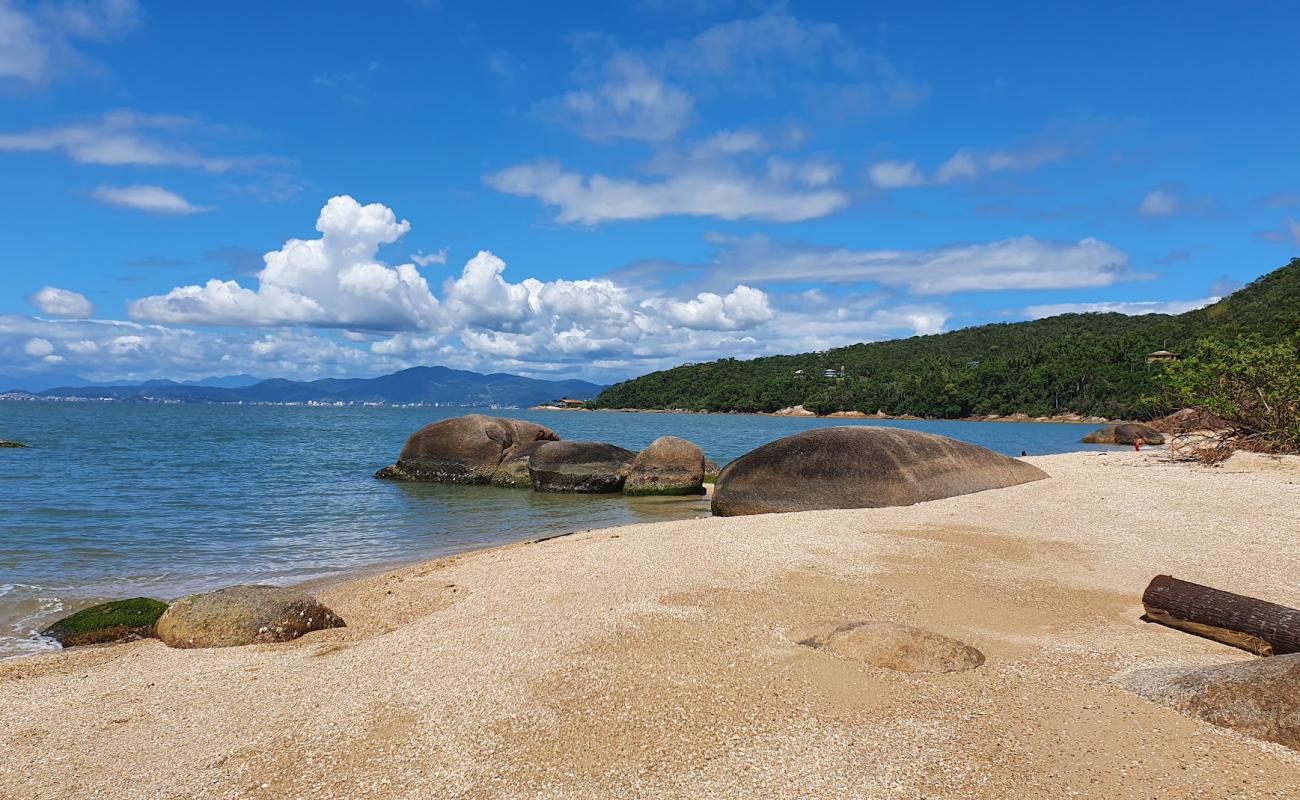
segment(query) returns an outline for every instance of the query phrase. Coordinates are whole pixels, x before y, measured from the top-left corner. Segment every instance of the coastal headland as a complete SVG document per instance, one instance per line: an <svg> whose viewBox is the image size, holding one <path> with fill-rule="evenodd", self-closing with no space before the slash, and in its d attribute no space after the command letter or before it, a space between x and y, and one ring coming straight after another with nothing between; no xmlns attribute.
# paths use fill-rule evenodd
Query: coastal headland
<svg viewBox="0 0 1300 800"><path fill-rule="evenodd" d="M586 797L995 798L1018 797L1284 797L1300 795L1300 754L1150 704L1123 687L1124 676L1146 668L1207 666L1256 658L1224 645L1142 621L1141 591L1154 574L1165 573L1294 606L1300 603L1296 461L1242 454L1218 469L1171 462L1157 453L1105 452L1029 458L1049 479L905 507L700 519L599 530L459 555L321 589L317 595L349 623L287 643L201 650L172 650L156 640L75 650L0 663L0 798ZM903 623L957 639L981 650L985 663L960 673L905 673L873 666L808 644L837 627L863 621Z"/></svg>

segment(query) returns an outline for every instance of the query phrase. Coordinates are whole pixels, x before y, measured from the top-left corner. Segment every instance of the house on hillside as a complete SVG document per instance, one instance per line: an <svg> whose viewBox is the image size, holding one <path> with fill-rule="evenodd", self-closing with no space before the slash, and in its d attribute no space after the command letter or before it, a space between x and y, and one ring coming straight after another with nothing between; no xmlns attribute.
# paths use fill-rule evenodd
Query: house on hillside
<svg viewBox="0 0 1300 800"><path fill-rule="evenodd" d="M1173 362L1178 360L1178 355L1166 350L1158 350L1147 355L1145 359L1147 363L1160 363Z"/></svg>
<svg viewBox="0 0 1300 800"><path fill-rule="evenodd" d="M570 398L562 398L554 402L558 407L567 408L581 408L586 401L585 400Z"/></svg>

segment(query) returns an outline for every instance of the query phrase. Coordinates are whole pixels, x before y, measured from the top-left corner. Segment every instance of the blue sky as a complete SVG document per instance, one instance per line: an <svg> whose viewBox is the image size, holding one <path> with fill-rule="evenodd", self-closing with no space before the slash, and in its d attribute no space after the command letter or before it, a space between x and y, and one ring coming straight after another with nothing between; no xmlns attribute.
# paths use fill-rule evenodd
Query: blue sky
<svg viewBox="0 0 1300 800"><path fill-rule="evenodd" d="M255 3L0 2L0 375L103 380L238 374L303 378L376 374L418 364L610 381L687 361L799 351L1077 310L1180 311L1209 301L1288 261L1300 248L1299 71L1289 53L1300 14L1290 3L1037 4L648 2L480 7L456 3Z"/></svg>

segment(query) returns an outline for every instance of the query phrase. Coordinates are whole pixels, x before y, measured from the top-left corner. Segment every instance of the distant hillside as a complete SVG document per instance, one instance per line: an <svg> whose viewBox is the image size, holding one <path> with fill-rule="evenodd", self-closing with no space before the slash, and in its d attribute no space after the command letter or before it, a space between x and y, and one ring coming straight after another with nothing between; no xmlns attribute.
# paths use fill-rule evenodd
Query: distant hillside
<svg viewBox="0 0 1300 800"><path fill-rule="evenodd" d="M1182 351L1203 336L1257 333L1273 340L1300 333L1300 258L1209 307L1179 315L1068 314L1034 321L985 325L936 335L855 345L822 352L739 361L732 359L678 367L610 386L593 403L602 408L675 408L716 411L768 412L799 404L820 412L848 410L941 418L1020 413L1036 416L1069 413L1133 419L1151 411L1141 402L1160 366L1146 363L1146 354L1158 350Z"/></svg>
<svg viewBox="0 0 1300 800"><path fill-rule="evenodd" d="M126 386L84 386L55 388L35 393L35 397L48 398L104 399L138 402L247 403L361 403L489 406L528 406L563 397L593 398L603 387L581 380L547 381L500 373L486 375L438 366L409 368L386 376L364 379L324 379L307 382L273 379L235 387L189 384L160 380Z"/></svg>

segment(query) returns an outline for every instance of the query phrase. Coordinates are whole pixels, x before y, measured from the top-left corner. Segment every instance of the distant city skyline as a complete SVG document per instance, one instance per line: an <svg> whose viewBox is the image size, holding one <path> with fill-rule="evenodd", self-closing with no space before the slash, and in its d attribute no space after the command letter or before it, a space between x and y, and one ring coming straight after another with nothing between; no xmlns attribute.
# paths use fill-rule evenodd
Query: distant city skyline
<svg viewBox="0 0 1300 800"><path fill-rule="evenodd" d="M1209 303L1300 254L1300 162L1294 148L1296 67L1286 57L1300 14L1292 4L1099 4L1080 9L1028 3L904 5L645 1L633 4L502 5L489 10L450 3L395 2L354 7L288 3L0 2L0 216L0 375L78 375L94 381L202 378L238 374L299 379L371 376L420 365L607 383L685 362L796 352L1076 311L1179 313Z"/></svg>

